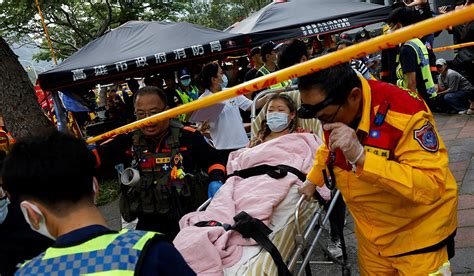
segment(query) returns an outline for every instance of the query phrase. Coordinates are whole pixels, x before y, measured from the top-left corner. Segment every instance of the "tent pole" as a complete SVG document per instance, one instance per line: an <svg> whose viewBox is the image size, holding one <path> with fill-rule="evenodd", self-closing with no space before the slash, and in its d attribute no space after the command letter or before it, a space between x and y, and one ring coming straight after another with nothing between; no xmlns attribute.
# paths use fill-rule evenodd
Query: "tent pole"
<svg viewBox="0 0 474 276"><path fill-rule="evenodd" d="M54 90L55 91L51 91L52 98L57 121L57 126L58 130L62 132L67 133L69 132L67 123L67 119L64 107L58 93L58 91Z"/></svg>

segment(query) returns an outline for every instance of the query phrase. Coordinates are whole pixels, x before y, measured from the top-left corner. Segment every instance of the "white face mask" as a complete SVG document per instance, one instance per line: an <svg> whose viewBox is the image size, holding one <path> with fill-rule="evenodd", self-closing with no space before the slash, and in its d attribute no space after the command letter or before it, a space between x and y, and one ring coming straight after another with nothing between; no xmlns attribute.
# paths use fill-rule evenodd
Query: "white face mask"
<svg viewBox="0 0 474 276"><path fill-rule="evenodd" d="M23 214L26 221L30 226L32 230L36 232L53 240L56 240L49 232L46 225L45 218L43 214L37 206L27 201L22 201L20 205ZM35 229L30 221L27 211L26 207L24 205L28 206L36 212L41 218L39 224L39 229Z"/></svg>
<svg viewBox="0 0 474 276"><path fill-rule="evenodd" d="M289 118L289 114L281 112L270 112L272 113L267 113L267 124L271 131L274 132L280 132L284 130L288 127L289 123L288 116Z"/></svg>
<svg viewBox="0 0 474 276"><path fill-rule="evenodd" d="M222 83L220 85L222 89L226 88L228 84L228 79L226 75L224 74L223 73L222 79Z"/></svg>

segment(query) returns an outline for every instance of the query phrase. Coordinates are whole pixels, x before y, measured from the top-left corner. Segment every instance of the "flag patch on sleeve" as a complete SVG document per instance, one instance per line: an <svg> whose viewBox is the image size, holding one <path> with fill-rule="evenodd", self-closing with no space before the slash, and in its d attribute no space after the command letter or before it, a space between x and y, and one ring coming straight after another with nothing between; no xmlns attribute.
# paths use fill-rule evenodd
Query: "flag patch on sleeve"
<svg viewBox="0 0 474 276"><path fill-rule="evenodd" d="M437 152L439 148L439 143L437 135L434 129L434 127L428 120L421 128L417 129L414 130L414 139L419 143L422 148L429 152Z"/></svg>

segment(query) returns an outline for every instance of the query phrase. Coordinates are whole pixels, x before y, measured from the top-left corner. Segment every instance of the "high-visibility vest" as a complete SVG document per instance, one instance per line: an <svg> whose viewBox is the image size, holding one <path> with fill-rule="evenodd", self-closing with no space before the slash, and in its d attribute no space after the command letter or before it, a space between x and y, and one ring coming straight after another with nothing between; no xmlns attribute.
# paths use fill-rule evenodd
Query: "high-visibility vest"
<svg viewBox="0 0 474 276"><path fill-rule="evenodd" d="M199 95L198 90L196 87L192 86L190 86L191 89L189 93L188 93L185 91L180 91L182 90L178 88L176 89L175 90L179 96L183 104L185 104L189 103L198 98ZM186 114L180 114L179 117L180 121L184 122L187 121Z"/></svg>
<svg viewBox="0 0 474 276"><path fill-rule="evenodd" d="M137 264L141 253L144 247L157 233L153 232L124 229L118 233L114 233L102 235L78 245L64 248L58 248L50 247L43 253L31 260L21 266L15 275L48 275L60 273L59 275L86 275L115 276L134 275Z"/></svg>
<svg viewBox="0 0 474 276"><path fill-rule="evenodd" d="M283 81L283 82L275 84L269 87L270 89L283 88L287 86L291 85L291 81ZM261 65L263 66L259 68L258 72L259 72L263 75L267 75L271 73L265 66L266 65Z"/></svg>
<svg viewBox="0 0 474 276"><path fill-rule="evenodd" d="M417 54L417 62L420 67L427 93L431 98L436 97L437 93L437 89L432 77L431 70L429 62L429 55L428 51L426 47L420 39L414 38L404 43L404 45L410 46ZM408 82L405 75L403 73L401 65L399 59L399 55L397 55L397 63L398 63L396 72L398 80L397 81L397 85L401 88L408 89Z"/></svg>

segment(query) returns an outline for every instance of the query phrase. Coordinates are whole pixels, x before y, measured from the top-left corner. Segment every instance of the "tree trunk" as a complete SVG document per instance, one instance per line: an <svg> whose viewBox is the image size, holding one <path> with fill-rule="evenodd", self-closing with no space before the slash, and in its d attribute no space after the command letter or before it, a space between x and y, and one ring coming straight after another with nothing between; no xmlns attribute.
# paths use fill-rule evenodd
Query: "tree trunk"
<svg viewBox="0 0 474 276"><path fill-rule="evenodd" d="M17 57L2 37L0 37L0 116L3 116L6 127L12 134L15 139L26 137L46 131L51 130L53 126L43 113L37 101L34 88L29 79L27 74L20 64Z"/></svg>

